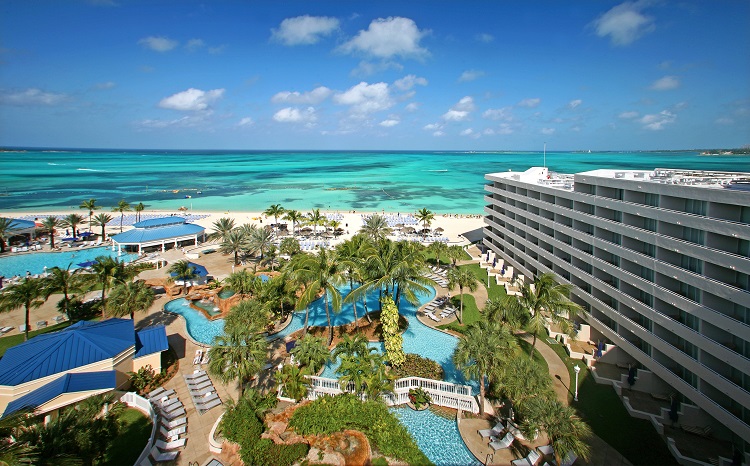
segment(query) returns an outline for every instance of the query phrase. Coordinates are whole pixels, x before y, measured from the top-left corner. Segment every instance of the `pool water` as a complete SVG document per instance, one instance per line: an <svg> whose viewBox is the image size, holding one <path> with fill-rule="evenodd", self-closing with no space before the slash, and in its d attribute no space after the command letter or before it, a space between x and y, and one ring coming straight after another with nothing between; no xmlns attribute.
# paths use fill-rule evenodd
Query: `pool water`
<svg viewBox="0 0 750 466"><path fill-rule="evenodd" d="M193 301L193 305L198 307L202 309L208 313L208 315L212 317L221 314L221 312L218 307L213 304L215 303L209 302L204 302L200 300L196 300L198 301Z"/></svg>
<svg viewBox="0 0 750 466"><path fill-rule="evenodd" d="M431 462L437 465L470 466L481 465L465 445L461 437L455 420L447 419L437 415L429 410L417 411L407 407L392 407L391 410L410 433L415 440L418 446Z"/></svg>
<svg viewBox="0 0 750 466"><path fill-rule="evenodd" d="M234 295L235 291L228 288L224 288L218 293L218 297L222 299L226 299Z"/></svg>
<svg viewBox="0 0 750 466"><path fill-rule="evenodd" d="M117 257L117 251L113 251L108 247L98 247L94 248L72 249L68 251L58 252L40 252L28 254L22 254L7 256L0 259L0 276L11 277L16 275L20 276L24 276L28 270L32 275L39 274L43 274L45 265L48 268L58 267L64 269L71 264L71 270L79 268L77 264L89 261L94 261L96 257L103 256L115 257L122 261L129 262L134 260L138 257L137 254L124 254Z"/></svg>
<svg viewBox="0 0 750 466"><path fill-rule="evenodd" d="M168 302L164 305L164 310L168 312L181 315L185 319L187 331L191 338L199 342L208 345L212 345L215 336L223 335L224 325L224 319L209 320L201 313L192 308L187 300L183 298L179 298Z"/></svg>

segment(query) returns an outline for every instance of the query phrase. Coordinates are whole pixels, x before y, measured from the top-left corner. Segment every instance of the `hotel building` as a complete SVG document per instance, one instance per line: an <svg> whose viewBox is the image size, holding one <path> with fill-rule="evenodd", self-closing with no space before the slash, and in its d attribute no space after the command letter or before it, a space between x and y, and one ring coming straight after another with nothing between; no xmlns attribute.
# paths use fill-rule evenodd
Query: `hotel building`
<svg viewBox="0 0 750 466"><path fill-rule="evenodd" d="M555 174L537 166L524 172L486 174L484 245L517 272L531 278L551 271L559 282L573 285L572 299L585 309L582 325L589 329L588 339L607 342L603 357L589 357L589 366L595 368L600 359L621 366L624 361L639 367L640 390L664 390L681 400L679 422L710 426L712 435L727 440L747 452L750 444L750 222L750 174L662 169L652 170L597 170L568 175Z"/></svg>

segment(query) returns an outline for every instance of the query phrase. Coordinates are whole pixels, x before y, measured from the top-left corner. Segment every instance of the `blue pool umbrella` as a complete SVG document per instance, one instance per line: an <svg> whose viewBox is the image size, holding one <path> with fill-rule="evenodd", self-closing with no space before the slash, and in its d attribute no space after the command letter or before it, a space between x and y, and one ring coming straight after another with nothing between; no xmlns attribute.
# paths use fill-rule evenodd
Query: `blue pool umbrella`
<svg viewBox="0 0 750 466"><path fill-rule="evenodd" d="M78 263L77 265L82 268L87 268L92 266L97 262L93 261L85 261L87 262Z"/></svg>
<svg viewBox="0 0 750 466"><path fill-rule="evenodd" d="M73 237L66 237L61 239L63 241L74 241L77 239Z"/></svg>
<svg viewBox="0 0 750 466"><path fill-rule="evenodd" d="M81 232L79 236L84 237L88 237L94 235L94 233L90 232L83 232L82 234Z"/></svg>

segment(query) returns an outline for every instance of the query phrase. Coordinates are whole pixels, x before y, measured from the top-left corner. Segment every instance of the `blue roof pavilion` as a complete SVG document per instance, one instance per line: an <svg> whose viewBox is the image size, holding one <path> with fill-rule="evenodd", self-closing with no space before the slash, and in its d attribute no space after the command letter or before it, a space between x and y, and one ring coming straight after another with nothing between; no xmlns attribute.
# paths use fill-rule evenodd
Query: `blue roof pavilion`
<svg viewBox="0 0 750 466"><path fill-rule="evenodd" d="M113 249L116 244L120 252L123 247L136 247L139 255L144 247L155 246L160 246L163 252L168 245L174 245L175 248L180 246L180 243L190 242L194 245L198 245L198 238L204 236L205 228L196 224L187 223L184 217L163 217L136 222L133 229L110 237L113 243Z"/></svg>

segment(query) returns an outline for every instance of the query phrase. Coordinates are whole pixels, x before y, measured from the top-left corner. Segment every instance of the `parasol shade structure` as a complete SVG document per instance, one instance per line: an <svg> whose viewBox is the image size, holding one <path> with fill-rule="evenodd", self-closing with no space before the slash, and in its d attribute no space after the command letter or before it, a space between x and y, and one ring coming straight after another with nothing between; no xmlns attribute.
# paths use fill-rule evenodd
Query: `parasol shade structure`
<svg viewBox="0 0 750 466"><path fill-rule="evenodd" d="M86 262L78 263L77 265L82 268L88 268L96 264L96 261L84 261Z"/></svg>

